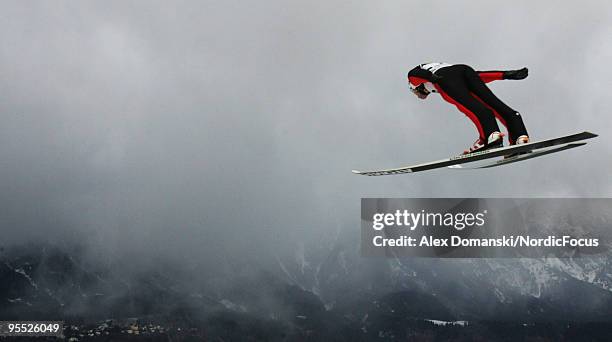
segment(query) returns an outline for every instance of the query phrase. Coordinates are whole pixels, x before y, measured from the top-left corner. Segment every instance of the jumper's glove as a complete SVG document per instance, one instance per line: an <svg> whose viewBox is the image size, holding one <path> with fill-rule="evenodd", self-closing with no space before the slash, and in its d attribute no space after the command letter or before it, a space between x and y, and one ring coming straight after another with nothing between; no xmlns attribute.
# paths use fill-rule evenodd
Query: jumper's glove
<svg viewBox="0 0 612 342"><path fill-rule="evenodd" d="M503 74L503 79L520 80L525 79L528 75L528 70L525 66L524 68L517 70L504 71Z"/></svg>

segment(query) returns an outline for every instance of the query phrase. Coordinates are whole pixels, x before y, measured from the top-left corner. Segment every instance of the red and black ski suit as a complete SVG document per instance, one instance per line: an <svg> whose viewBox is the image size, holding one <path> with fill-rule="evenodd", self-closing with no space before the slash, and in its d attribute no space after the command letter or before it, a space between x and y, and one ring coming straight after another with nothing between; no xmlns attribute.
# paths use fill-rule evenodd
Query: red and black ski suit
<svg viewBox="0 0 612 342"><path fill-rule="evenodd" d="M522 79L527 77L527 69L504 71L476 71L470 66L461 64L453 65L442 63L430 63L417 66L408 73L408 78L411 88L426 92L438 92L448 102L454 105L470 119L477 127L481 140L486 142L488 137L492 132L500 131L495 118L499 119L508 130L510 143L514 143L515 139L522 135L528 135L520 114L497 98L485 83L497 80L508 79Z"/></svg>

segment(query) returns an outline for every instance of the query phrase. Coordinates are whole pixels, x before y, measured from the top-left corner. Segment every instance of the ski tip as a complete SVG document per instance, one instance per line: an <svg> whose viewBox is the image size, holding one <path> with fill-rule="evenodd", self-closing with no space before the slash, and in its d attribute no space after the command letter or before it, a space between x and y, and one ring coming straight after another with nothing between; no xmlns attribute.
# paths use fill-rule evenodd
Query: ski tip
<svg viewBox="0 0 612 342"><path fill-rule="evenodd" d="M412 169L406 168L404 169L383 170L373 171L364 171L352 170L352 173L365 176L376 176L395 175L400 174L413 173Z"/></svg>
<svg viewBox="0 0 612 342"><path fill-rule="evenodd" d="M583 132L593 138L598 136L599 135L588 131L585 131Z"/></svg>

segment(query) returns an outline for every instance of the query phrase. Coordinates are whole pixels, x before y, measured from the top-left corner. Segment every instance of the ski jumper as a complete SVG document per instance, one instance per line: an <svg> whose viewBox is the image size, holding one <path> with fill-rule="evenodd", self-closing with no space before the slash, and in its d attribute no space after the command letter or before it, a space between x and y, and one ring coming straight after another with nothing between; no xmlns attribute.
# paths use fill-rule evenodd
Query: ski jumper
<svg viewBox="0 0 612 342"><path fill-rule="evenodd" d="M444 100L454 105L472 121L478 130L481 140L485 141L492 132L500 131L495 118L499 119L508 130L510 143L514 143L515 139L522 135L528 135L520 113L510 107L495 96L485 83L497 80L508 79L521 79L526 77L528 70L494 71L475 71L471 66L460 64L454 65L443 63L430 63L417 66L408 73L408 81L413 89L419 87L427 92L438 92ZM517 76L521 71L525 73Z"/></svg>

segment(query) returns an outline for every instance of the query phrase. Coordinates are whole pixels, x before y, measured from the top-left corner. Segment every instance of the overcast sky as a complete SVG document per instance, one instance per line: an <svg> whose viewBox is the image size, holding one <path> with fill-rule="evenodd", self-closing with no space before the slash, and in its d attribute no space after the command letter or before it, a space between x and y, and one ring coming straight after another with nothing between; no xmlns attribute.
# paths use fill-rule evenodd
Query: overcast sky
<svg viewBox="0 0 612 342"><path fill-rule="evenodd" d="M358 233L360 197L490 197L611 196L611 72L612 4L608 1L555 2L425 1L176 1L3 1L0 7L0 196L2 241L19 241L32 236L88 236L94 241L107 242L107 249L139 251L144 248L175 255L190 255L204 249L222 252L268 248L252 235L274 242L332 238L340 228ZM469 119L435 95L421 102L408 91L405 75L414 65L430 61L469 64L480 70L530 67L530 76L524 81L502 81L489 84L498 96L522 113L533 140L589 130L602 135L586 147L510 166L482 171L439 170L422 174L372 178L353 175L349 170L395 167L444 158L461 152L478 137Z"/></svg>

